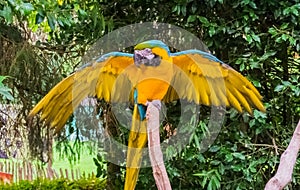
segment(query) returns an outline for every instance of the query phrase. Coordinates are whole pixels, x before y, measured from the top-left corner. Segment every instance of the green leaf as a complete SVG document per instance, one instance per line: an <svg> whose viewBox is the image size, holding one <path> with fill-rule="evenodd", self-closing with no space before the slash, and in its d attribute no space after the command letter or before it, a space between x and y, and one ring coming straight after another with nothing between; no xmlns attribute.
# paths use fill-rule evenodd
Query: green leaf
<svg viewBox="0 0 300 190"><path fill-rule="evenodd" d="M238 65L242 63L242 59L240 58L236 60L235 63L236 64Z"/></svg>
<svg viewBox="0 0 300 190"><path fill-rule="evenodd" d="M300 5L295 4L297 5L294 5L290 7L288 7L283 10L283 15L290 15L291 13L295 15L296 16L300 15L299 14L298 7Z"/></svg>
<svg viewBox="0 0 300 190"><path fill-rule="evenodd" d="M105 30L105 20L103 15L101 15L101 18L102 30Z"/></svg>
<svg viewBox="0 0 300 190"><path fill-rule="evenodd" d="M257 7L254 1L250 1L249 4L253 9L256 9Z"/></svg>
<svg viewBox="0 0 300 190"><path fill-rule="evenodd" d="M244 71L245 69L245 64L243 63L241 64L240 65L240 71Z"/></svg>
<svg viewBox="0 0 300 190"><path fill-rule="evenodd" d="M253 22L255 20L259 18L258 17L254 12L255 11L250 11L250 16L252 19Z"/></svg>
<svg viewBox="0 0 300 190"><path fill-rule="evenodd" d="M7 78L9 78L9 76L4 76L0 75L0 87L2 85L3 87L3 81Z"/></svg>
<svg viewBox="0 0 300 190"><path fill-rule="evenodd" d="M258 119L256 118L267 118L266 113L260 112L262 111L254 110L254 114L253 112L254 118Z"/></svg>
<svg viewBox="0 0 300 190"><path fill-rule="evenodd" d="M34 10L34 8L32 4L30 3L22 3L20 7L24 13L24 15L28 15L30 12Z"/></svg>
<svg viewBox="0 0 300 190"><path fill-rule="evenodd" d="M283 23L280 27L281 30L284 30L288 28L289 24L290 23Z"/></svg>
<svg viewBox="0 0 300 190"><path fill-rule="evenodd" d="M11 94L11 89L5 86L1 86L0 89L0 95L4 97L5 99L12 100L14 99L12 95Z"/></svg>
<svg viewBox="0 0 300 190"><path fill-rule="evenodd" d="M56 20L54 14L50 13L47 13L48 24L51 29L51 30L55 30Z"/></svg>
<svg viewBox="0 0 300 190"><path fill-rule="evenodd" d="M14 99L12 95L11 94L11 89L3 84L3 81L10 76L0 76L0 95L4 97L5 99L12 100Z"/></svg>
<svg viewBox="0 0 300 190"><path fill-rule="evenodd" d="M281 38L285 41L289 38L289 35L285 34L282 34Z"/></svg>
<svg viewBox="0 0 300 190"><path fill-rule="evenodd" d="M185 5L181 7L181 11L184 17L185 15L186 17L186 5Z"/></svg>
<svg viewBox="0 0 300 190"><path fill-rule="evenodd" d="M263 129L262 127L259 127L255 129L255 134L257 135L262 133Z"/></svg>
<svg viewBox="0 0 300 190"><path fill-rule="evenodd" d="M206 185L208 180L208 178L209 177L205 176L202 181L201 184L201 185L203 189Z"/></svg>
<svg viewBox="0 0 300 190"><path fill-rule="evenodd" d="M249 20L249 16L247 15L243 15L244 20L248 21ZM247 28L249 28L248 26Z"/></svg>
<svg viewBox="0 0 300 190"><path fill-rule="evenodd" d="M258 61L251 61L250 64L250 68L253 69L255 68L260 69L261 67L261 66Z"/></svg>
<svg viewBox="0 0 300 190"><path fill-rule="evenodd" d="M248 168L250 169L250 172L255 173L257 172L256 168L250 167L252 168Z"/></svg>
<svg viewBox="0 0 300 190"><path fill-rule="evenodd" d="M190 15L187 20L188 24L190 22L194 22L196 19L197 18L196 15Z"/></svg>
<svg viewBox="0 0 300 190"><path fill-rule="evenodd" d="M206 160L202 154L200 153L199 152L197 157L196 155L197 161L198 159L200 163L205 163L206 161Z"/></svg>
<svg viewBox="0 0 300 190"><path fill-rule="evenodd" d="M247 40L249 44L253 42L253 40L251 35L246 35L246 40Z"/></svg>
<svg viewBox="0 0 300 190"><path fill-rule="evenodd" d="M249 33L250 29L250 27L246 26L245 28L244 26L244 31L245 33Z"/></svg>
<svg viewBox="0 0 300 190"><path fill-rule="evenodd" d="M280 43L282 42L282 38L281 37L277 37L279 38L276 38L275 42Z"/></svg>
<svg viewBox="0 0 300 190"><path fill-rule="evenodd" d="M220 164L222 162L218 160L214 160L209 163L212 165L216 165L216 166Z"/></svg>
<svg viewBox="0 0 300 190"><path fill-rule="evenodd" d="M209 26L209 36L212 37L215 33L215 28L211 26L210 28Z"/></svg>
<svg viewBox="0 0 300 190"><path fill-rule="evenodd" d="M205 136L209 134L208 127L205 122L201 121L199 123L200 128L204 135Z"/></svg>
<svg viewBox="0 0 300 190"><path fill-rule="evenodd" d="M221 179L221 175L223 175L225 173L225 168L224 165L222 163L219 165L219 172L220 172L219 176L220 176L220 179ZM220 174L221 174L221 175Z"/></svg>
<svg viewBox="0 0 300 190"><path fill-rule="evenodd" d="M242 2L244 5L248 5L250 1L251 0L242 0Z"/></svg>
<svg viewBox="0 0 300 190"><path fill-rule="evenodd" d="M6 6L3 7L3 10L0 11L0 16L1 16L5 19L8 24L12 23L13 17L12 11L10 7L6 5Z"/></svg>
<svg viewBox="0 0 300 190"><path fill-rule="evenodd" d="M297 40L291 36L290 35L289 40L290 44L293 46L297 45L296 44L296 42Z"/></svg>
<svg viewBox="0 0 300 190"><path fill-rule="evenodd" d="M261 83L260 82L256 80L252 80L253 85L256 87L261 87Z"/></svg>
<svg viewBox="0 0 300 190"><path fill-rule="evenodd" d="M300 94L300 87L295 87L293 90L294 93L297 98Z"/></svg>
<svg viewBox="0 0 300 190"><path fill-rule="evenodd" d="M291 11L295 16L299 16L299 12L294 6Z"/></svg>
<svg viewBox="0 0 300 190"><path fill-rule="evenodd" d="M260 37L258 35L252 34L251 35L252 39L257 42L260 43L261 41L260 42Z"/></svg>
<svg viewBox="0 0 300 190"><path fill-rule="evenodd" d="M207 20L208 19L202 16L199 16L198 18L200 22L204 24L205 25L206 25L210 22Z"/></svg>
<svg viewBox="0 0 300 190"><path fill-rule="evenodd" d="M211 152L216 152L220 150L220 147L216 145L212 146L209 148L210 153Z"/></svg>
<svg viewBox="0 0 300 190"><path fill-rule="evenodd" d="M212 181L210 180L207 187L207 190L213 190L213 188Z"/></svg>
<svg viewBox="0 0 300 190"><path fill-rule="evenodd" d="M45 17L46 16L39 14L41 13L37 13L36 15L35 24L39 24L42 23Z"/></svg>
<svg viewBox="0 0 300 190"><path fill-rule="evenodd" d="M176 5L172 8L172 12L177 12L178 9L178 5Z"/></svg>
<svg viewBox="0 0 300 190"><path fill-rule="evenodd" d="M256 123L256 120L255 119L251 119L253 120L250 120L249 125L251 129Z"/></svg>
<svg viewBox="0 0 300 190"><path fill-rule="evenodd" d="M195 132L194 135L193 134L195 144L198 150L201 150L200 142L198 137Z"/></svg>
<svg viewBox="0 0 300 190"><path fill-rule="evenodd" d="M232 171L240 171L244 168L239 164L237 165L233 165L230 167L234 170Z"/></svg>
<svg viewBox="0 0 300 190"><path fill-rule="evenodd" d="M289 12L290 7L289 7L285 9L284 9L282 13L284 14L282 15L287 15L290 11Z"/></svg>
<svg viewBox="0 0 300 190"><path fill-rule="evenodd" d="M264 55L259 58L260 61L264 61L270 57L275 55L277 52L278 51L272 50L266 52L263 54Z"/></svg>
<svg viewBox="0 0 300 190"><path fill-rule="evenodd" d="M211 180L213 189L219 189L221 185L219 180L217 176L215 175L212 176L210 182Z"/></svg>
<svg viewBox="0 0 300 190"><path fill-rule="evenodd" d="M277 85L274 90L275 92L279 92L283 90L284 89L284 85Z"/></svg>
<svg viewBox="0 0 300 190"><path fill-rule="evenodd" d="M282 81L282 84L287 87L291 86L291 83L288 81Z"/></svg>
<svg viewBox="0 0 300 190"><path fill-rule="evenodd" d="M93 158L93 160L96 166L99 167L100 167L100 164L96 158Z"/></svg>
<svg viewBox="0 0 300 190"><path fill-rule="evenodd" d="M274 28L269 28L268 32L272 35L272 37L278 34L277 30Z"/></svg>
<svg viewBox="0 0 300 190"><path fill-rule="evenodd" d="M15 0L8 0L8 1L14 8L17 4Z"/></svg>
<svg viewBox="0 0 300 190"><path fill-rule="evenodd" d="M78 12L80 16L84 18L88 16L87 12L85 10L79 9Z"/></svg>
<svg viewBox="0 0 300 190"><path fill-rule="evenodd" d="M245 156L241 153L236 152L231 154L233 155L233 156L242 160L245 160Z"/></svg>
<svg viewBox="0 0 300 190"><path fill-rule="evenodd" d="M229 153L225 155L225 161L230 162L233 160L233 157L231 153Z"/></svg>

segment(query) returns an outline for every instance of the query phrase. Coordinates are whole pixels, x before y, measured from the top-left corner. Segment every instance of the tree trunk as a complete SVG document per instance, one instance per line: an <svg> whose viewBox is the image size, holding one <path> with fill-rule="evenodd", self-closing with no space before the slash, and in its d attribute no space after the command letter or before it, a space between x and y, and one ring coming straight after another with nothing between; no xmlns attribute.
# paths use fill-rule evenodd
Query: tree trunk
<svg viewBox="0 0 300 190"><path fill-rule="evenodd" d="M107 162L107 176L106 189L109 190L114 190L119 188L118 185L118 181L121 181L120 177L121 175L120 166L110 162ZM107 106L105 112L106 110L105 116L104 114L105 120L105 127L106 135L108 135L112 137L116 137L118 134L117 124L113 119L114 117L112 112L111 111L111 107L109 106ZM115 149L114 151L113 146L110 146L109 142L107 143L105 143L105 148L106 150L109 155L107 156L110 157L117 156L117 154L115 154Z"/></svg>
<svg viewBox="0 0 300 190"><path fill-rule="evenodd" d="M107 174L106 189L109 190L113 190L118 189L117 186L118 184L116 182L121 180L119 179L120 173L120 166L118 165L113 164L115 163L108 162L107 165Z"/></svg>
<svg viewBox="0 0 300 190"><path fill-rule="evenodd" d="M167 173L164 163L163 156L160 145L159 123L159 109L150 102L148 104L147 113L148 125L147 123L148 142L149 154L153 172L153 174L156 184L158 190L172 190L171 186Z"/></svg>
<svg viewBox="0 0 300 190"><path fill-rule="evenodd" d="M287 184L291 182L292 178L293 169L295 164L300 147L300 119L291 140L288 147L287 148L281 156L279 165L276 173L274 177L271 178L268 182L265 187L265 190L280 190L284 188Z"/></svg>
<svg viewBox="0 0 300 190"><path fill-rule="evenodd" d="M281 52L280 54L280 58L282 62L283 71L282 73L282 77L283 81L288 81L289 79L288 59L287 44L285 43L283 43ZM287 118L290 118L290 114L288 105L288 101L289 99L286 93L283 93L283 97L282 97L284 102L283 107L283 125L286 126L288 125L288 121Z"/></svg>

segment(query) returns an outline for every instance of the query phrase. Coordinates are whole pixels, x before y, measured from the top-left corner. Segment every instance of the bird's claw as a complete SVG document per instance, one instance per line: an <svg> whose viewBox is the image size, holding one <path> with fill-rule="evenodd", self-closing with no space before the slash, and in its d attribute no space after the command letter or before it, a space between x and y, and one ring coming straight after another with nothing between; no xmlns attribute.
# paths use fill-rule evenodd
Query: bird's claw
<svg viewBox="0 0 300 190"><path fill-rule="evenodd" d="M156 108L160 110L161 108L161 101L159 100L153 100L152 102L151 100L152 105L156 107ZM151 115L150 111L151 110L147 109L146 114L146 119L148 120ZM147 101L146 105L148 106L150 102L149 101Z"/></svg>

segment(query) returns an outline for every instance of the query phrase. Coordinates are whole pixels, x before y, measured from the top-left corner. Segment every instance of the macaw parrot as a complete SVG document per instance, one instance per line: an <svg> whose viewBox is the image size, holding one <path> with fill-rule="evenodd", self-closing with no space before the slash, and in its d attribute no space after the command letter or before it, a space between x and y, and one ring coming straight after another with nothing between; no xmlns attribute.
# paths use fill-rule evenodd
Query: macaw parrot
<svg viewBox="0 0 300 190"><path fill-rule="evenodd" d="M56 132L63 128L69 117L84 98L89 97L96 97L104 100L109 103L120 102L130 102L134 104L131 129L129 136L126 171L125 189L134 189L137 181L142 154L142 149L145 145L147 141L147 128L145 114L147 103L156 100L167 102L171 102L180 99L184 99L197 104L233 107L240 112L244 109L252 115L252 107L265 112L265 109L261 101L262 97L258 91L246 78L229 66L210 54L196 49L181 51L182 52L171 53L167 45L158 40L150 40L137 44L134 48L134 53L112 52L104 55L94 62L86 65L57 84L32 110L29 115L31 117L41 112L41 119L45 121L50 127L54 128Z"/></svg>

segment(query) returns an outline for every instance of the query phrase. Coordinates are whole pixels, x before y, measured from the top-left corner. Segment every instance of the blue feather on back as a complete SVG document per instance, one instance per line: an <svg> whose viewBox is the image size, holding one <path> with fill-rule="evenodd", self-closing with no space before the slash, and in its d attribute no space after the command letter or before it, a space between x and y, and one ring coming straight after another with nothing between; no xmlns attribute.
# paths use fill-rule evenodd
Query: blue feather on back
<svg viewBox="0 0 300 190"><path fill-rule="evenodd" d="M198 54L212 61L222 63L220 64L224 64L224 62L223 62L216 57L209 53L199 50L195 49L190 49L192 50L187 50L174 53L171 54L171 56L178 56L183 55L194 54Z"/></svg>
<svg viewBox="0 0 300 190"><path fill-rule="evenodd" d="M135 88L134 93L134 103L138 105L138 109L140 118L141 121L145 119L146 117L146 109L147 107L142 104L138 104L137 102L138 92Z"/></svg>

